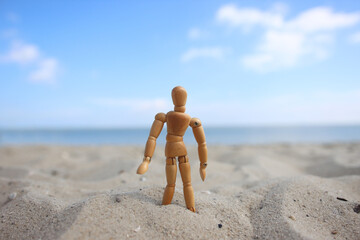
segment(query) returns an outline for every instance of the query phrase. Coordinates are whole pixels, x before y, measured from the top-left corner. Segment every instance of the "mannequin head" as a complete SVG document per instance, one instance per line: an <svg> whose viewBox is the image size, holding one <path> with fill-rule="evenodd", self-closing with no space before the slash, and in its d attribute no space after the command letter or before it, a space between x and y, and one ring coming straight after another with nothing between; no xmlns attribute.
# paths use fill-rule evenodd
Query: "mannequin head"
<svg viewBox="0 0 360 240"><path fill-rule="evenodd" d="M180 86L176 86L178 87L173 88L172 93L172 97L173 103L175 107L174 108L175 111L184 112L185 112L185 106L187 98L187 94L186 90L182 87Z"/></svg>

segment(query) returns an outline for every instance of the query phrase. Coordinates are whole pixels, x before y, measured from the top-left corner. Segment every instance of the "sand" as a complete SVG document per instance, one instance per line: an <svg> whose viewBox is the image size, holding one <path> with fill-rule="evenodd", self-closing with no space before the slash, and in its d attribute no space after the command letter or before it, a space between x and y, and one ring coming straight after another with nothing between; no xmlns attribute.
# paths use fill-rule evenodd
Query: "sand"
<svg viewBox="0 0 360 240"><path fill-rule="evenodd" d="M209 162L206 181L202 182L199 175L196 145L188 148L192 170L192 177L197 213L186 210L182 192L182 184L179 172L173 204L166 206L160 205L165 184L164 146L158 146L147 174L140 176L135 174L137 167L142 161L143 146L8 146L0 148L0 239L360 239L360 143L344 143L340 144L282 144L247 146L209 146Z"/></svg>

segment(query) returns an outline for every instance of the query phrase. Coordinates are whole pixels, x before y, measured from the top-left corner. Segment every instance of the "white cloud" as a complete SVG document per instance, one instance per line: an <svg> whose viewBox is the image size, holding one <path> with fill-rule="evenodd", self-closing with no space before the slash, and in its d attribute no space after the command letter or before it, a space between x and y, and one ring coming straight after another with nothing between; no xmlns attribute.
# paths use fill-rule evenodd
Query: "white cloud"
<svg viewBox="0 0 360 240"><path fill-rule="evenodd" d="M21 21L19 20L21 20L19 15L18 15L13 12L9 12L6 14L6 18L9 22L13 23L17 23Z"/></svg>
<svg viewBox="0 0 360 240"><path fill-rule="evenodd" d="M22 64L32 63L39 59L39 51L36 45L26 44L16 41L14 42L13 42L9 51L5 55L1 56L0 55L0 60L3 62L7 62L11 63Z"/></svg>
<svg viewBox="0 0 360 240"><path fill-rule="evenodd" d="M290 66L294 65L296 61L298 56L301 55L304 50L301 46L302 46L305 39L303 35L301 34L286 32L268 31L265 36L264 42L259 46L259 54L250 55L243 58L243 64L247 67L255 69L259 66L266 66L269 64L280 66Z"/></svg>
<svg viewBox="0 0 360 240"><path fill-rule="evenodd" d="M360 12L354 13L338 13L334 12L331 8L325 7L317 7L308 10L300 14L294 19L286 23L288 25L287 28L300 31L309 33L313 32L326 31L330 31L354 25L360 21Z"/></svg>
<svg viewBox="0 0 360 240"><path fill-rule="evenodd" d="M39 49L36 45L20 42L22 41L12 41L10 48L6 54L0 55L0 63L11 63L19 65L26 65L30 72L28 78L31 82L44 83L54 83L59 72L59 65L58 60L52 57L51 58L42 56L40 53Z"/></svg>
<svg viewBox="0 0 360 240"><path fill-rule="evenodd" d="M252 27L256 25L261 25L267 27L279 27L283 25L283 15L275 11L273 12L267 12L259 10L255 8L237 8L234 4L230 4L222 7L218 10L216 18L217 18L217 21L228 24L232 26L239 26L244 28L248 28Z"/></svg>
<svg viewBox="0 0 360 240"><path fill-rule="evenodd" d="M266 12L255 8L239 8L234 5L225 5L218 10L216 17L218 22L234 27L239 27L246 30L250 30L256 26L262 27L264 31L263 36L256 48L255 52L242 57L240 62L246 67L258 71L268 71L295 66L302 59L306 57L311 60L319 60L327 58L330 54L330 47L335 38L335 32L340 29L352 26L360 22L360 12L350 13L338 13L327 7L320 7L312 8L301 13L293 19L287 20L285 18L286 10L284 6L276 6Z"/></svg>
<svg viewBox="0 0 360 240"><path fill-rule="evenodd" d="M188 32L188 38L191 40L197 40L206 38L208 36L208 32L201 30L197 28L191 28Z"/></svg>
<svg viewBox="0 0 360 240"><path fill-rule="evenodd" d="M191 110L203 119L207 119L207 124L216 125L222 124L222 126L231 125L284 125L316 124L351 124L358 123L360 120L360 89L356 89L352 91L337 92L329 91L317 91L310 93L292 93L292 94L260 98L250 103L238 100L226 101L217 101L213 103L199 103L192 105ZM212 111L217 108L216 112Z"/></svg>
<svg viewBox="0 0 360 240"><path fill-rule="evenodd" d="M332 43L333 39L332 35L321 34L315 35L310 37L298 32L286 31L276 31L270 30L265 33L264 38L257 48L257 52L246 56L242 57L241 62L245 67L260 71L267 71L287 67L295 66L303 56L309 56L313 59L320 60L326 58L328 55L328 46Z"/></svg>
<svg viewBox="0 0 360 240"><path fill-rule="evenodd" d="M350 34L349 41L352 43L360 43L360 32L356 32L358 33L355 33L351 35Z"/></svg>
<svg viewBox="0 0 360 240"><path fill-rule="evenodd" d="M225 50L221 48L217 47L206 47L204 48L192 48L185 52L181 57L181 61L184 62L188 62L198 58L204 58L221 59L223 58L225 54Z"/></svg>
<svg viewBox="0 0 360 240"><path fill-rule="evenodd" d="M195 40L200 38L201 36L201 32L200 30L196 28L193 28L189 30L188 34L188 38L192 40Z"/></svg>
<svg viewBox="0 0 360 240"><path fill-rule="evenodd" d="M29 77L30 81L35 82L40 82L51 83L55 81L55 78L58 72L58 63L56 59L52 58L47 58L49 59L44 59L40 61L38 65L38 69L37 69L31 73Z"/></svg>

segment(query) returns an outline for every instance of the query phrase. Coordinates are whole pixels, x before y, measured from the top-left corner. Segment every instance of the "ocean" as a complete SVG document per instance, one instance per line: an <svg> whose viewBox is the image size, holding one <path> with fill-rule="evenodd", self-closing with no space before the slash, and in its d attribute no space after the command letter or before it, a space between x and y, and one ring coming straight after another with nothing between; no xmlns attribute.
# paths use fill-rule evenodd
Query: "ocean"
<svg viewBox="0 0 360 240"><path fill-rule="evenodd" d="M208 144L222 144L226 145L245 144L295 143L322 143L351 142L360 141L360 124L353 126L318 126L256 127L222 127L224 128L211 127L205 128L206 139ZM150 129L140 128L138 129L28 129L24 130L18 129L0 129L0 145L33 144L51 144L74 145L103 145L107 144L124 145L145 145ZM184 137L185 144L197 144L190 127ZM165 144L166 128L164 128L157 141L160 144Z"/></svg>

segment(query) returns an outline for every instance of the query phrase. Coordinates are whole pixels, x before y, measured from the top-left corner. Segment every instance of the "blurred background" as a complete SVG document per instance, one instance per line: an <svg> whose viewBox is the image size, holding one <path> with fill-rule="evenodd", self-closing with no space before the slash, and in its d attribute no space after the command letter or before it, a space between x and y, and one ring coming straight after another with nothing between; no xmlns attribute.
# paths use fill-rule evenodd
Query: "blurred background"
<svg viewBox="0 0 360 240"><path fill-rule="evenodd" d="M47 143L74 144L144 144L155 114L159 112L166 112L172 109L171 92L173 87L180 85L188 90L187 113L202 120L209 143L237 144L244 143L360 141L360 1L285 1L279 2L259 0L245 1L33 1L12 1L0 0L0 144ZM186 134L186 141L195 144L191 132ZM158 140L164 144L164 133Z"/></svg>

